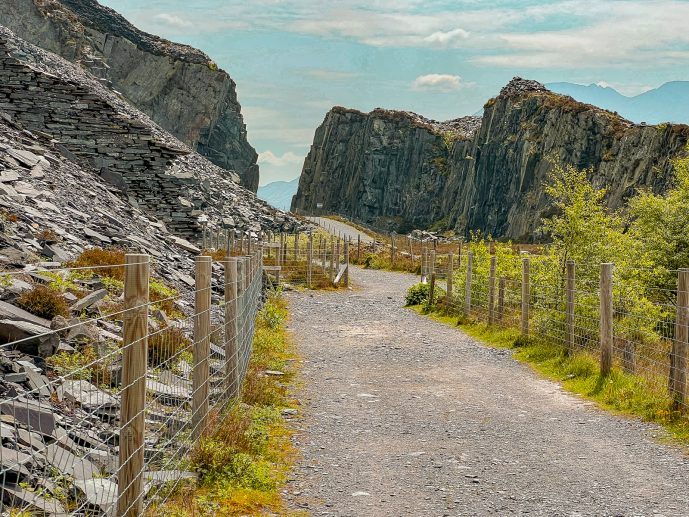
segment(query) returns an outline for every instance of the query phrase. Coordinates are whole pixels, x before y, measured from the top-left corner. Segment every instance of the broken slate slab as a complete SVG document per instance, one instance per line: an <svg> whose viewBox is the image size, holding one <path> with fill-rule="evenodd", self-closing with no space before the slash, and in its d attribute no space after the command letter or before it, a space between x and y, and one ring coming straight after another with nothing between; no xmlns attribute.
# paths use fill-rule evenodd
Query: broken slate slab
<svg viewBox="0 0 689 517"><path fill-rule="evenodd" d="M3 473L13 473L17 475L27 476L30 474L29 469L33 463L32 457L19 451L0 446L0 463Z"/></svg>
<svg viewBox="0 0 689 517"><path fill-rule="evenodd" d="M0 300L0 319L17 320L25 321L48 328L50 327L50 321L36 316L24 310L6 302Z"/></svg>
<svg viewBox="0 0 689 517"><path fill-rule="evenodd" d="M42 158L29 151L11 148L5 151L16 160L27 167L31 168L38 164Z"/></svg>
<svg viewBox="0 0 689 517"><path fill-rule="evenodd" d="M100 514L108 517L115 517L116 514L118 489L117 484L105 478L96 478L92 479L79 479L74 481L74 486L82 492L91 509L100 510Z"/></svg>
<svg viewBox="0 0 689 517"><path fill-rule="evenodd" d="M154 394L158 402L168 405L173 405L177 406L182 405L191 399L191 395L190 390L178 387L173 387L151 379L146 379L146 389Z"/></svg>
<svg viewBox="0 0 689 517"><path fill-rule="evenodd" d="M45 404L41 405L28 399L14 399L0 402L0 413L11 416L18 422L32 430L48 436L54 432L55 428L55 419L52 406Z"/></svg>
<svg viewBox="0 0 689 517"><path fill-rule="evenodd" d="M52 355L59 342L58 336L51 332L49 328L25 321L16 320L2 319L0 322L0 341L5 344L14 343L15 348L28 355L46 357Z"/></svg>
<svg viewBox="0 0 689 517"><path fill-rule="evenodd" d="M91 412L99 416L113 417L116 416L119 410L119 402L114 397L85 380L68 380L63 383L62 389L65 399L78 404L87 411Z"/></svg>
<svg viewBox="0 0 689 517"><path fill-rule="evenodd" d="M84 234L89 238L98 240L103 243L110 244L112 243L112 240L108 237L101 234L85 226L84 230Z"/></svg>
<svg viewBox="0 0 689 517"><path fill-rule="evenodd" d="M78 480L92 479L95 476L99 475L99 469L88 460L84 458L80 458L63 448L59 444L55 443L45 447L45 456L49 464L58 469L62 474L66 474L71 476Z"/></svg>
<svg viewBox="0 0 689 517"><path fill-rule="evenodd" d="M71 256L62 248L54 244L45 244L41 252L43 255L52 258L57 261L62 263L67 262L71 260Z"/></svg>
<svg viewBox="0 0 689 517"><path fill-rule="evenodd" d="M87 309L96 303L104 299L108 295L108 291L105 289L101 289L91 293L80 300L79 300L71 307L72 311L77 312L77 313Z"/></svg>

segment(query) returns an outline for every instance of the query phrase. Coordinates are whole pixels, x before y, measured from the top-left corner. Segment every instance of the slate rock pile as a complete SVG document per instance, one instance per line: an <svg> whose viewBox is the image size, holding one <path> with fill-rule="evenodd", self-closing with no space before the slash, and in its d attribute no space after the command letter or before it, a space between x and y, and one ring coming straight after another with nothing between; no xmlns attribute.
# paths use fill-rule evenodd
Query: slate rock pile
<svg viewBox="0 0 689 517"><path fill-rule="evenodd" d="M254 193L257 189L259 176L256 151L249 143L234 80L201 51L148 34L138 29L113 10L99 4L97 0L13 0L0 2L0 22L24 40L59 55L87 71L105 85L118 91L130 103L146 114L164 129L223 169L235 171L241 178L243 186Z"/></svg>
<svg viewBox="0 0 689 517"><path fill-rule="evenodd" d="M177 234L190 238L197 238L201 229L198 218L202 214L209 220L209 228L220 227L241 230L291 230L302 225L299 221L271 207L237 184L238 178L236 174L216 166L164 131L143 114L82 69L59 57L27 43L0 25L0 110L26 129L40 133L54 140L59 153L116 187L122 196L158 218Z"/></svg>

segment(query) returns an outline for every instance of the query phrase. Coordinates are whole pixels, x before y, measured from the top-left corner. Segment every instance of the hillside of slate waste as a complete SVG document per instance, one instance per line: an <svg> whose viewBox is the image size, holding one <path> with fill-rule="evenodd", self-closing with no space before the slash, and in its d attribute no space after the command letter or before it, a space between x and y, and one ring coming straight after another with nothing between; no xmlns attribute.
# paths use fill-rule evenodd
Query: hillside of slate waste
<svg viewBox="0 0 689 517"><path fill-rule="evenodd" d="M211 58L195 48L171 42L139 30L112 9L102 6L95 0L3 0L0 4L0 23L13 31L18 37L56 54L80 66L106 85L115 90L164 129L219 167L236 172L247 189L256 193L259 177L256 152L247 139L247 134L236 92L236 85L228 73L218 68Z"/></svg>
<svg viewBox="0 0 689 517"><path fill-rule="evenodd" d="M615 114L550 91L538 82L515 78L497 96L486 103L482 117L469 117L446 122L433 121L412 113L379 109L366 113L340 107L332 108L315 134L314 141L303 168L297 193L291 208L305 214L336 213L382 230L404 232L415 229L453 230L466 238L473 229L495 237L526 241L539 240L538 228L551 207L543 188L552 161L592 169L591 179L596 187L607 187L608 207L617 208L640 187L647 187L658 193L667 189L672 177L672 159L686 152L689 126L672 124L649 125L635 124Z"/></svg>

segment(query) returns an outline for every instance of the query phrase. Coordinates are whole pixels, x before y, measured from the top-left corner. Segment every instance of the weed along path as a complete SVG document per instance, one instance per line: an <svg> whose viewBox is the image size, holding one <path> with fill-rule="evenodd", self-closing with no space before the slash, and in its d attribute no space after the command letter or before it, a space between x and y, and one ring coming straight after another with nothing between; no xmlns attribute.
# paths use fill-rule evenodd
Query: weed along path
<svg viewBox="0 0 689 517"><path fill-rule="evenodd" d="M659 443L664 434L655 426L611 414L566 393L510 357L509 351L489 348L455 330L401 307L405 289L417 280L409 275L351 268L355 290L344 292L290 293L291 327L304 360L301 417L295 420L297 444L303 454L285 490L292 507L314 515L365 517L370 516L469 516L498 515L593 516L689 516L689 459L677 448Z"/></svg>

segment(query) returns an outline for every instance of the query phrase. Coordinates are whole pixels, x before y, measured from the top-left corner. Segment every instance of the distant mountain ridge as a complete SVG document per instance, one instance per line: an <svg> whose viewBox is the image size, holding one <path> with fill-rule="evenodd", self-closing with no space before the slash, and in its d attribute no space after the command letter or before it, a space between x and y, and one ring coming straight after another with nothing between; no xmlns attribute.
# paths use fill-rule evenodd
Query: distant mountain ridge
<svg viewBox="0 0 689 517"><path fill-rule="evenodd" d="M274 207L287 211L290 209L292 198L297 192L299 181L299 177L298 177L290 181L278 181L272 182L264 186L259 186L257 196L260 199L267 202Z"/></svg>
<svg viewBox="0 0 689 517"><path fill-rule="evenodd" d="M689 124L689 81L672 81L664 84L659 87L631 97L623 95L613 88L602 86L597 84L583 85L565 82L560 82L545 84L551 91L570 96L579 101L613 111L636 123L645 122L649 124L656 124L665 122Z"/></svg>

